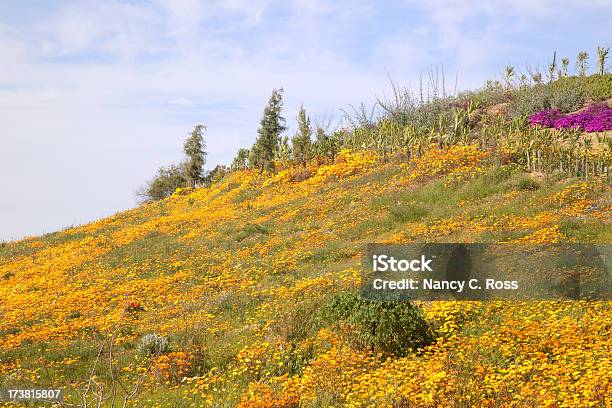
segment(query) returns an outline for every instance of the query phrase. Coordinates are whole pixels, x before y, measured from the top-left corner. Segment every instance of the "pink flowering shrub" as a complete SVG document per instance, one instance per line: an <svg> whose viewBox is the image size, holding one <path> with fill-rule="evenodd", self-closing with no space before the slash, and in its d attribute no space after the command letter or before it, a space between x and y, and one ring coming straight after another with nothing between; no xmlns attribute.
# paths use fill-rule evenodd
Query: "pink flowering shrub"
<svg viewBox="0 0 612 408"><path fill-rule="evenodd" d="M552 109L539 112L530 116L529 119L531 126L540 126L548 128L563 129L571 129L571 128L583 130L587 132L599 132L612 130L612 109L608 108L606 104L593 104L588 109L583 112L574 114L564 115L557 109Z"/></svg>

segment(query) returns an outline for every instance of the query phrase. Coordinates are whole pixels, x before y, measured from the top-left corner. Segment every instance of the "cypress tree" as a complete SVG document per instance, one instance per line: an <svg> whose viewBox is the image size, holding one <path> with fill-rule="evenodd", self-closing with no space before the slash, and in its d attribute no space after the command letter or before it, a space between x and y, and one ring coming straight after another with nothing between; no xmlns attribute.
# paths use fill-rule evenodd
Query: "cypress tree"
<svg viewBox="0 0 612 408"><path fill-rule="evenodd" d="M261 171L265 170L274 171L274 166L273 161L279 146L280 140L280 135L287 129L285 125L285 119L281 116L281 112L283 104L283 88L277 90L273 90L272 94L264 111L258 131L258 137L251 151L249 161L254 167L258 167Z"/></svg>
<svg viewBox="0 0 612 408"><path fill-rule="evenodd" d="M191 187L195 187L201 184L204 180L204 172L203 168L206 161L206 145L203 137L203 133L206 128L204 125L197 125L184 143L184 151L187 157L187 160L185 164L185 173L187 181Z"/></svg>
<svg viewBox="0 0 612 408"><path fill-rule="evenodd" d="M312 145L311 138L313 131L311 126L310 119L302 105L300 108L297 118L298 126L298 131L292 139L293 157L296 162L305 166L307 161L311 156Z"/></svg>

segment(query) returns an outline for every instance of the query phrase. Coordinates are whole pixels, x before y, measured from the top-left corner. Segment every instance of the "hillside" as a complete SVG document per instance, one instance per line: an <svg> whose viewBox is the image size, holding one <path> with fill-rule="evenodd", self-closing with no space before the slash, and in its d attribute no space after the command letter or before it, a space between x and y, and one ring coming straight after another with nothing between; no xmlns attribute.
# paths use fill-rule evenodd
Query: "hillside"
<svg viewBox="0 0 612 408"><path fill-rule="evenodd" d="M294 182L296 169L288 167L271 176L251 170L234 171L212 187L178 191L173 196L89 224L0 246L0 389L18 385L66 387L66 402L95 401L101 389L108 407L115 391L118 406L129 393L128 406L215 406L272 407L345 405L364 406L578 406L605 406L611 402L611 302L417 302L437 339L431 345L401 357L381 356L351 345L349 331L317 317L339 294L359 287L361 251L369 242L612 242L612 189L602 180L527 173L515 164L497 164L486 152L472 145L432 148L422 159L345 150L328 163L311 164L308 178ZM146 356L143 336L153 333L168 339L148 337L148 345L158 351Z"/></svg>

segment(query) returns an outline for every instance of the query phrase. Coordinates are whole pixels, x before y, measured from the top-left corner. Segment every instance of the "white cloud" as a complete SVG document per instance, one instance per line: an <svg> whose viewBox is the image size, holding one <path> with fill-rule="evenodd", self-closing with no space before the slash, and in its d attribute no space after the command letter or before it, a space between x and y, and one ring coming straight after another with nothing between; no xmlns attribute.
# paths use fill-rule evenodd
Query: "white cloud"
<svg viewBox="0 0 612 408"><path fill-rule="evenodd" d="M3 134L0 138L0 174L18 174L8 181L11 192L0 207L0 239L48 230L77 222L83 222L134 204L133 190L151 176L157 167L179 160L182 141L195 123L206 123L210 165L229 161L237 148L252 144L263 107L272 88L284 86L286 91L285 112L291 126L300 103L304 103L315 117L337 113L339 108L365 100L370 102L387 87L387 72L398 81L413 81L430 66L444 63L450 78L458 68L461 85L474 85L491 73L491 64L499 59L500 50L516 50L507 20L524 21L550 12L550 2L517 1L507 7L484 1L460 3L444 1L410 2L405 24L388 24L402 4L392 4L394 11L385 11L379 2L231 0L227 1L155 0L150 3L89 0L50 7L38 21L4 21L0 15L0 48L4 52L0 69L0 120L3 124ZM28 216L34 211L46 216L35 220Z"/></svg>

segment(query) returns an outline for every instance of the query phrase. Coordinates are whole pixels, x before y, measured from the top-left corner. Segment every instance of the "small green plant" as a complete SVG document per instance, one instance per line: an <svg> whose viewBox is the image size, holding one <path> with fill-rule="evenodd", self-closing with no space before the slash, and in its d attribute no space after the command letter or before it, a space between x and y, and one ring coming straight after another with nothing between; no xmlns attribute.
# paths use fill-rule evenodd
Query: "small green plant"
<svg viewBox="0 0 612 408"><path fill-rule="evenodd" d="M148 357L161 355L167 353L169 350L169 345L167 337L160 336L154 333L151 333L146 335L141 338L137 347L137 350L140 355Z"/></svg>
<svg viewBox="0 0 612 408"><path fill-rule="evenodd" d="M517 188L522 191L534 191L539 189L540 188L540 184L535 180L529 177L523 177L518 180L517 184Z"/></svg>
<svg viewBox="0 0 612 408"><path fill-rule="evenodd" d="M421 310L410 302L402 301L376 301L362 298L358 292L352 291L336 295L324 310L325 319L335 325L342 333L347 342L354 347L385 355L404 356L411 350L421 348L433 342L434 338L432 330L423 317Z"/></svg>
<svg viewBox="0 0 612 408"><path fill-rule="evenodd" d="M79 311L73 311L66 317L69 319L76 319L82 317L82 313Z"/></svg>
<svg viewBox="0 0 612 408"><path fill-rule="evenodd" d="M247 223L243 228L238 235L237 240L241 241L253 235L260 234L266 235L270 233L263 225L257 224Z"/></svg>

